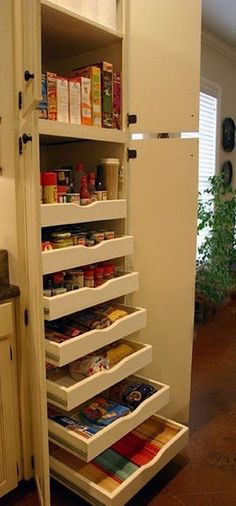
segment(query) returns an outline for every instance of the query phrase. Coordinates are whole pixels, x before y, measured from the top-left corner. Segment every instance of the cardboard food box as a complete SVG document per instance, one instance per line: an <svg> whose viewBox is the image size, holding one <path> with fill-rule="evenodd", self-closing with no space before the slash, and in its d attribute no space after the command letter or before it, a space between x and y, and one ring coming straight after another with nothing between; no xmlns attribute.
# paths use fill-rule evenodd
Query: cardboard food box
<svg viewBox="0 0 236 506"><path fill-rule="evenodd" d="M57 77L56 83L57 87L57 121L68 123L69 121L69 105L68 84L68 79L64 77Z"/></svg>
<svg viewBox="0 0 236 506"><path fill-rule="evenodd" d="M113 65L108 62L103 61L95 65L101 69L101 87L102 109L102 126L105 128L112 128L113 124L113 99L112 95L113 73Z"/></svg>
<svg viewBox="0 0 236 506"><path fill-rule="evenodd" d="M46 73L43 73L41 76L41 100L37 107L37 108L39 111L39 118L46 119L48 118L48 111L47 92L47 77Z"/></svg>
<svg viewBox="0 0 236 506"><path fill-rule="evenodd" d="M47 91L48 111L48 119L51 120L57 120L57 76L55 73L47 72Z"/></svg>
<svg viewBox="0 0 236 506"><path fill-rule="evenodd" d="M81 76L90 79L91 83L91 97L92 119L92 125L94 126L101 127L102 122L101 111L101 71L99 67L93 66L88 66L74 71L75 76Z"/></svg>
<svg viewBox="0 0 236 506"><path fill-rule="evenodd" d="M73 79L75 82L79 82L81 87L81 124L86 125L92 125L92 117L91 96L91 82L89 78L87 78L80 76L82 77L76 77Z"/></svg>
<svg viewBox="0 0 236 506"><path fill-rule="evenodd" d="M121 129L121 78L120 74L114 73L113 74L113 128L120 129Z"/></svg>
<svg viewBox="0 0 236 506"><path fill-rule="evenodd" d="M69 119L70 123L77 124L81 124L81 85L80 81L77 81L73 79L69 79Z"/></svg>

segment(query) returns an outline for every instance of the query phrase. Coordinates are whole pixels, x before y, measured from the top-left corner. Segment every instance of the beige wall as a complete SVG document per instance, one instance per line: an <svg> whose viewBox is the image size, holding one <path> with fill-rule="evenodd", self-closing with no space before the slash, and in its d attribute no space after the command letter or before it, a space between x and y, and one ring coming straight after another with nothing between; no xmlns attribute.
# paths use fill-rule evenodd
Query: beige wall
<svg viewBox="0 0 236 506"><path fill-rule="evenodd" d="M236 55L234 61L231 55L227 56L218 50L211 47L205 42L203 41L201 51L201 77L211 81L220 87L221 100L220 101L220 128L224 117L231 116L236 124ZM236 188L236 147L232 153L225 153L221 145L221 127L220 129L220 140L218 144L217 163L217 171L220 169L224 161L231 160L234 166L234 173L233 184Z"/></svg>

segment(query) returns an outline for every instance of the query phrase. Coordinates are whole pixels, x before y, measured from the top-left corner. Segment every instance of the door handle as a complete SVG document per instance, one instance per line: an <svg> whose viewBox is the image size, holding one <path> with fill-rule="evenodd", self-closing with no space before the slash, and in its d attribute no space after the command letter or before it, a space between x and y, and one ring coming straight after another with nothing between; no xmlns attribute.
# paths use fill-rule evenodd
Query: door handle
<svg viewBox="0 0 236 506"><path fill-rule="evenodd" d="M24 73L24 78L27 83L30 79L34 79L34 73L30 73L27 69Z"/></svg>
<svg viewBox="0 0 236 506"><path fill-rule="evenodd" d="M32 141L32 136L25 133L22 135L22 137L23 143L26 144L30 141Z"/></svg>

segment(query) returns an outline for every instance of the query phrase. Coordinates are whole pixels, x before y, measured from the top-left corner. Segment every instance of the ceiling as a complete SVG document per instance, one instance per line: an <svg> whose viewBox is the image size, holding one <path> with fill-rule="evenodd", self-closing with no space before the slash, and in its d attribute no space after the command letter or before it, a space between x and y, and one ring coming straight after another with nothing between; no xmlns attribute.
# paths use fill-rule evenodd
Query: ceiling
<svg viewBox="0 0 236 506"><path fill-rule="evenodd" d="M236 0L203 0L203 26L208 30L212 32L227 43L236 48Z"/></svg>

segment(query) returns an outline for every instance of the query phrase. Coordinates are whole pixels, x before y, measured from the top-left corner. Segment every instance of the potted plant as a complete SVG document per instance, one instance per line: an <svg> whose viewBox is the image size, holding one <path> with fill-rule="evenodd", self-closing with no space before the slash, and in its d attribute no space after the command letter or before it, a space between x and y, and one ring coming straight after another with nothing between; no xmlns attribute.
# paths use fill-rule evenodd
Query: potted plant
<svg viewBox="0 0 236 506"><path fill-rule="evenodd" d="M222 175L216 175L209 178L209 186L199 198L198 217L198 233L206 228L208 232L198 250L196 282L196 300L201 300L213 307L223 302L235 282L235 277L232 271L229 267L235 254L236 241L235 232L236 204L236 190L225 185Z"/></svg>

